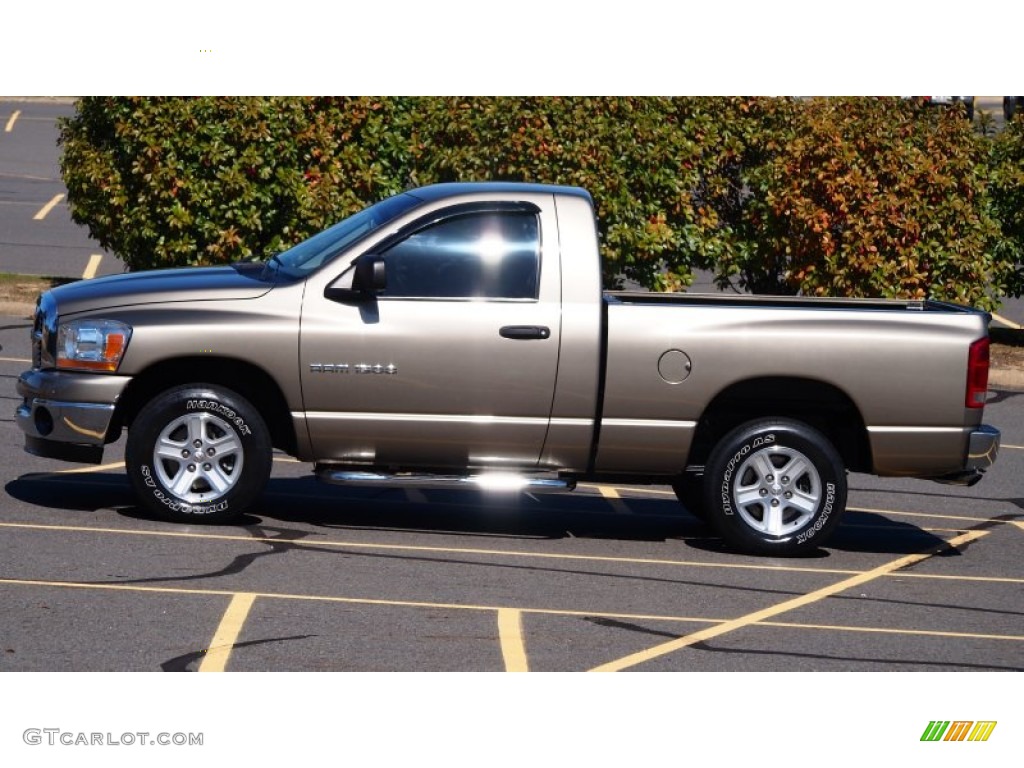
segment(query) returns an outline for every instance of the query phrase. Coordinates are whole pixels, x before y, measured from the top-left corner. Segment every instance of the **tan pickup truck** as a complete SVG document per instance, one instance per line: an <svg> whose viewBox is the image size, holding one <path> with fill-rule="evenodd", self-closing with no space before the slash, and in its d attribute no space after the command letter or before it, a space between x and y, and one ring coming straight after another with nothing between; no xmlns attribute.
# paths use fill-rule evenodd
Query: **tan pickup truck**
<svg viewBox="0 0 1024 768"><path fill-rule="evenodd" d="M746 551L786 555L819 547L834 530L845 507L848 471L972 483L996 458L1000 432L982 424L988 373L987 315L979 311L931 301L854 300L602 292L594 206L584 189L492 182L434 185L386 199L261 264L134 273L66 285L41 295L33 327L33 368L20 376L17 418L31 454L95 463L127 427L126 468L142 505L170 520L222 522L241 513L258 498L270 474L273 447L314 465L317 477L338 484L452 485L504 492L571 489L582 478L672 485L688 510L708 520L733 545Z"/></svg>

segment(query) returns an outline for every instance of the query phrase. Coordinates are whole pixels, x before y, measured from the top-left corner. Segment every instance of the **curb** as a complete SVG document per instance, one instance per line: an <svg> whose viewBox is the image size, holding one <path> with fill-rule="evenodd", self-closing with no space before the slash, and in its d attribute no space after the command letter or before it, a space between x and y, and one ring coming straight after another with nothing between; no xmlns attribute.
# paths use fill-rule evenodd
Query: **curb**
<svg viewBox="0 0 1024 768"><path fill-rule="evenodd" d="M73 105L78 99L78 97L57 96L53 97L23 96L0 96L0 103L10 102L17 103L34 103L68 105Z"/></svg>

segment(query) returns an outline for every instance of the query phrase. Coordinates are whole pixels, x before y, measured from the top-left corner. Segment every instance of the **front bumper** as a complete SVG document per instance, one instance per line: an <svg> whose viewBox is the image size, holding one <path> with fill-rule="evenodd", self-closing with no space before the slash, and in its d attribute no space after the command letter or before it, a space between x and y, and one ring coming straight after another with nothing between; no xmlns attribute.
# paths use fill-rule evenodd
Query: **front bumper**
<svg viewBox="0 0 1024 768"><path fill-rule="evenodd" d="M948 484L972 486L980 481L985 472L997 459L1001 435L998 429L987 425L980 425L969 433L968 449L963 470L935 479L939 482Z"/></svg>
<svg viewBox="0 0 1024 768"><path fill-rule="evenodd" d="M25 450L31 454L68 461L97 463L102 460L103 446L113 438L108 435L114 414L116 403L130 379L126 377L37 370L22 373L17 383L17 392L24 399L16 411L16 423L25 434Z"/></svg>

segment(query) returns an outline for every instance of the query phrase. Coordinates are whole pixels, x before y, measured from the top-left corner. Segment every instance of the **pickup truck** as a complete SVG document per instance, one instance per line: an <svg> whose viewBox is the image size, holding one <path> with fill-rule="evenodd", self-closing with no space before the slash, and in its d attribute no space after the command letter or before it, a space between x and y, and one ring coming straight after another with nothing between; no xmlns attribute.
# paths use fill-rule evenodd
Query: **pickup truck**
<svg viewBox="0 0 1024 768"><path fill-rule="evenodd" d="M602 292L594 201L580 188L508 183L436 184L385 199L262 263L142 272L77 282L40 295L32 329L33 368L19 376L17 420L32 455L98 464L105 448L126 430L125 469L143 507L174 522L225 522L255 503L268 479L274 448L308 463L324 482L353 485L457 486L497 492L570 490L580 479L671 485L689 511L707 520L735 549L787 556L820 547L836 528L847 501L847 471L929 478L962 485L976 482L996 458L1000 432L982 423L988 376L987 314L940 302Z"/></svg>

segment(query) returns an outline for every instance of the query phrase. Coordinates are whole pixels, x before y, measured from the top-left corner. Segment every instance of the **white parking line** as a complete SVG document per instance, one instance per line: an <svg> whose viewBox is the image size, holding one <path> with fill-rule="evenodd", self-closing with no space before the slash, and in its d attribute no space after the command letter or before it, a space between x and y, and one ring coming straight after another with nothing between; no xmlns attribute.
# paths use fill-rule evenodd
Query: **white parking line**
<svg viewBox="0 0 1024 768"><path fill-rule="evenodd" d="M5 127L5 132L9 133L12 132L14 125L21 113L21 110L15 110L10 117Z"/></svg>
<svg viewBox="0 0 1024 768"><path fill-rule="evenodd" d="M36 213L33 219L37 221L42 220L51 212L53 208L63 200L65 196L64 194L59 194L54 197Z"/></svg>

